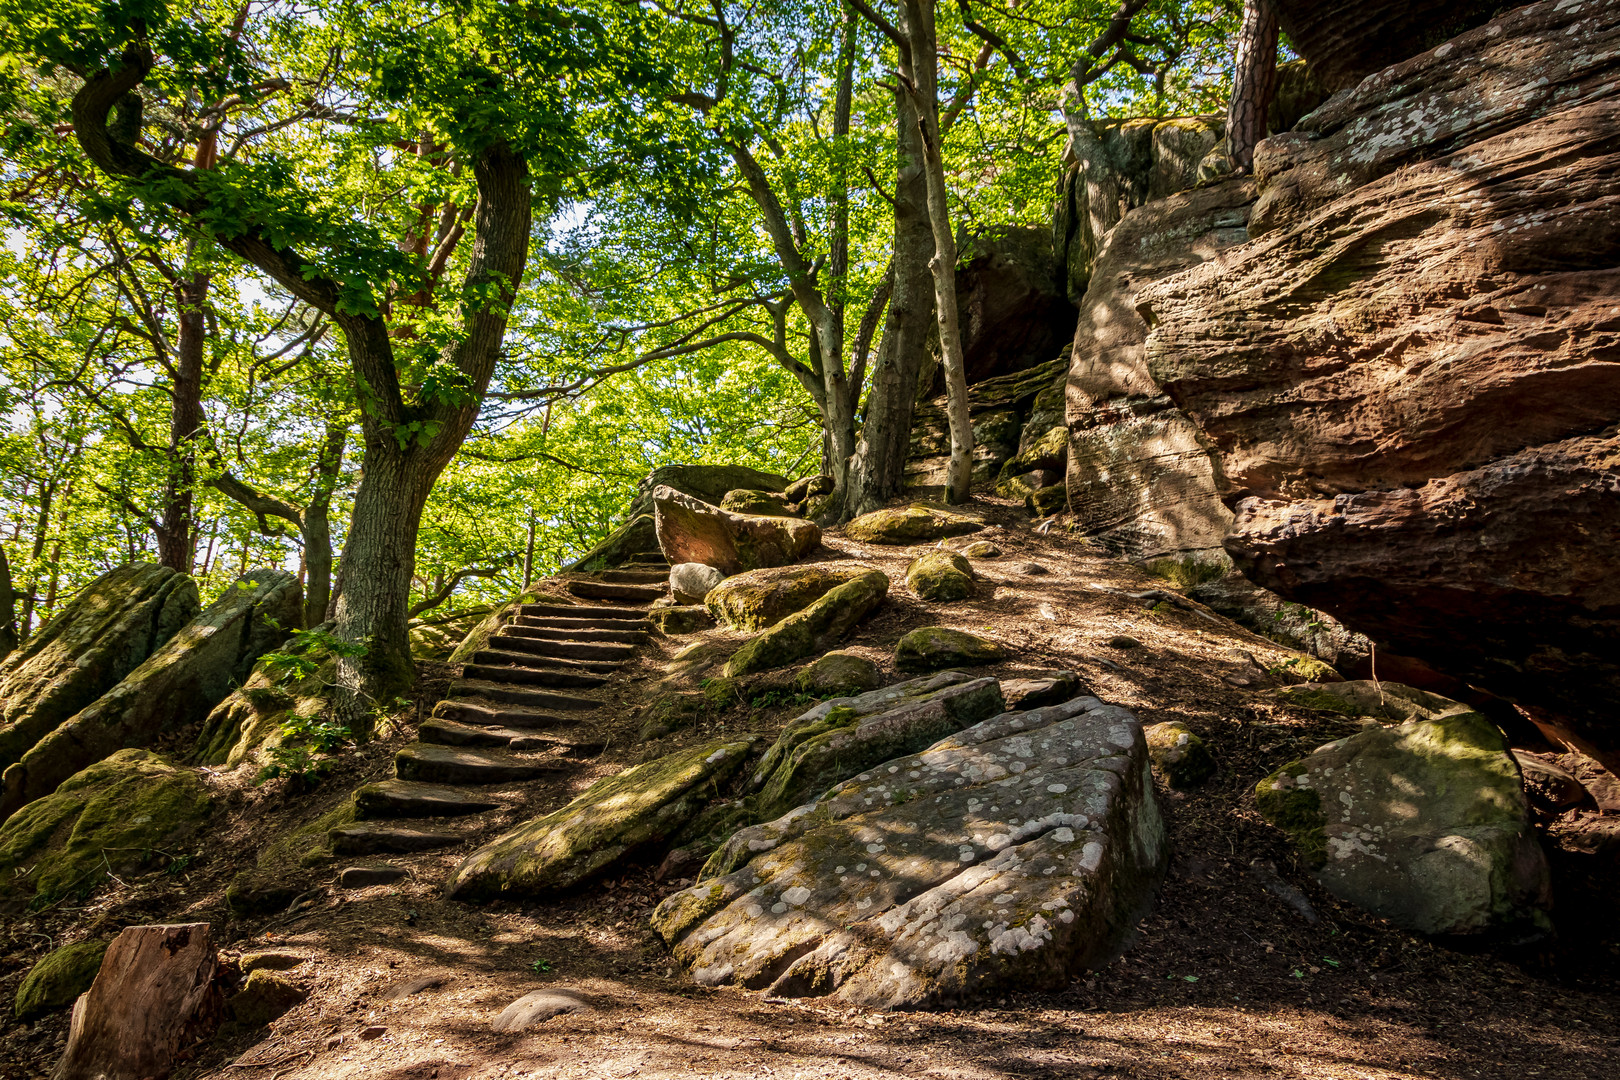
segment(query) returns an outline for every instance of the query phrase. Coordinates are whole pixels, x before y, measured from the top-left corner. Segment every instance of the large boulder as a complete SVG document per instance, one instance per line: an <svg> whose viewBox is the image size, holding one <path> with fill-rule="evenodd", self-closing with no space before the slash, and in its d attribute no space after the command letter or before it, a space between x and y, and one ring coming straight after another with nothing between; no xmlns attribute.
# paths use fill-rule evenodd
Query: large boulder
<svg viewBox="0 0 1620 1080"><path fill-rule="evenodd" d="M708 593L725 579L725 575L714 567L699 562L688 562L672 565L669 578L671 593L677 604L701 604Z"/></svg>
<svg viewBox="0 0 1620 1080"><path fill-rule="evenodd" d="M697 561L714 567L729 575L764 567L781 566L798 560L820 542L820 529L814 523L789 517L734 514L665 486L653 490L658 544L671 565Z"/></svg>
<svg viewBox="0 0 1620 1080"><path fill-rule="evenodd" d="M1368 75L1442 44L1446 40L1484 22L1508 6L1500 0L1277 0L1278 18L1292 45L1331 90L1349 89Z"/></svg>
<svg viewBox="0 0 1620 1080"><path fill-rule="evenodd" d="M655 468L640 482L637 495L627 515L628 520L644 514L653 514L657 488L667 487L703 502L718 505L729 492L740 490L781 493L791 485L786 477L737 465L696 465L676 464Z"/></svg>
<svg viewBox="0 0 1620 1080"><path fill-rule="evenodd" d="M1081 303L1068 382L1068 451L1066 480L1070 504L1081 530L1121 553L1144 559L1220 548L1232 515L1221 501L1210 448L1194 423L1166 396L1149 371L1145 345L1150 331L1136 305L1142 287L1209 260L1247 241L1246 224L1255 189L1249 181L1231 182L1173 195L1133 210L1111 231L1098 257L1094 281Z"/></svg>
<svg viewBox="0 0 1620 1080"><path fill-rule="evenodd" d="M584 794L560 809L534 819L492 841L465 859L452 875L445 889L449 899L487 900L548 895L586 881L616 863L678 833L748 758L755 739L751 737L702 745L639 765L593 784Z"/></svg>
<svg viewBox="0 0 1620 1080"><path fill-rule="evenodd" d="M858 694L878 688L881 682L881 673L876 663L866 658L842 651L832 651L800 670L795 679L795 687L802 692L819 697L846 696Z"/></svg>
<svg viewBox="0 0 1620 1080"><path fill-rule="evenodd" d="M1256 804L1265 818L1291 836L1323 885L1336 896L1411 931L1432 934L1469 934L1523 925L1546 926L1550 889L1549 868L1532 827L1520 771L1500 731L1479 713L1465 712L1441 719L1415 721L1392 727L1378 726L1330 744L1268 776L1256 786Z"/></svg>
<svg viewBox="0 0 1620 1080"><path fill-rule="evenodd" d="M267 570L244 576L113 688L54 729L6 769L0 781L0 816L10 815L25 804L55 790L66 778L123 748L148 744L166 733L203 720L214 706L245 681L258 658L284 639L301 618L301 590L296 579L288 572Z"/></svg>
<svg viewBox="0 0 1620 1080"><path fill-rule="evenodd" d="M659 554L654 518L649 501L646 511L632 515L621 525L600 542L575 561L562 568L565 573L593 572L620 566L640 556Z"/></svg>
<svg viewBox="0 0 1620 1080"><path fill-rule="evenodd" d="M54 1010L72 1005L76 999L90 988L99 970L108 945L107 940L89 940L55 949L44 957L27 972L18 988L14 1002L14 1015L19 1022L29 1023Z"/></svg>
<svg viewBox="0 0 1620 1080"><path fill-rule="evenodd" d="M734 629L746 631L761 630L806 607L833 589L872 572L872 567L838 563L772 568L750 571L727 578L705 595L704 603L710 613L720 622Z"/></svg>
<svg viewBox="0 0 1620 1080"><path fill-rule="evenodd" d="M46 902L91 892L112 873L126 873L145 867L164 855L176 855L196 832L210 811L211 797L195 771L174 766L148 750L126 748L66 779L52 792L9 816L0 827L0 893Z"/></svg>
<svg viewBox="0 0 1620 1080"><path fill-rule="evenodd" d="M906 544L935 541L943 538L963 535L983 529L984 523L966 515L931 506L914 504L909 506L875 511L855 518L844 525L844 534L851 539L875 544Z"/></svg>
<svg viewBox="0 0 1620 1080"><path fill-rule="evenodd" d="M1620 121L1620 8L1600 0L1551 0L1526 6L1361 82L1309 116L1299 130L1261 143L1250 243L1137 292L1153 326L1146 348L1149 372L1215 449L1224 497L1237 513L1225 547L1248 578L1290 600L1326 611L1388 648L1523 703L1569 717L1588 740L1612 746L1620 736L1620 580L1611 570L1620 539L1620 373L1612 314L1620 303L1620 150L1611 137Z"/></svg>
<svg viewBox="0 0 1620 1080"><path fill-rule="evenodd" d="M998 643L967 632L939 626L928 626L909 631L896 645L896 664L903 671L929 671L947 668L977 666L997 663L1007 658L1007 651Z"/></svg>
<svg viewBox="0 0 1620 1080"><path fill-rule="evenodd" d="M826 651L846 637L860 621L884 601L890 581L884 571L864 569L861 575L833 588L802 610L784 618L744 644L727 663L724 673L730 678L788 665L807 656Z"/></svg>
<svg viewBox="0 0 1620 1080"><path fill-rule="evenodd" d="M973 595L976 576L968 560L958 553L949 551L934 551L917 558L909 565L906 575L907 584L920 599L932 601L947 601L963 599Z"/></svg>
<svg viewBox="0 0 1620 1080"><path fill-rule="evenodd" d="M188 576L152 563L130 563L107 572L88 584L51 620L0 663L0 771L21 759L39 740L118 683L176 634L200 610L196 585Z"/></svg>
<svg viewBox="0 0 1620 1080"><path fill-rule="evenodd" d="M764 988L773 997L830 996L840 1002L874 1008L932 1007L1024 990L1063 987L1079 970L1104 963L1117 953L1155 889L1164 865L1165 847L1140 728L1130 713L1088 697L1035 712L1000 714L941 740L919 754L894 758L839 785L822 797L767 824L740 831L692 887L665 900L654 913L653 926L696 982Z"/></svg>

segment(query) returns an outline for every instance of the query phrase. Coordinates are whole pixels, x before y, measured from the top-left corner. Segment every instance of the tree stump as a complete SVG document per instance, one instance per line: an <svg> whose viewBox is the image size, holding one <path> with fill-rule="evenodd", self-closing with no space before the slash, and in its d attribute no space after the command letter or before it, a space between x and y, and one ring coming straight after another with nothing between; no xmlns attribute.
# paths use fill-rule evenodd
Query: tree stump
<svg viewBox="0 0 1620 1080"><path fill-rule="evenodd" d="M208 1036L220 1019L223 999L216 981L217 958L208 923L126 927L110 945L93 985L74 1005L66 1050L52 1075L52 1080L140 1080L163 1077L171 1071L180 1052Z"/></svg>

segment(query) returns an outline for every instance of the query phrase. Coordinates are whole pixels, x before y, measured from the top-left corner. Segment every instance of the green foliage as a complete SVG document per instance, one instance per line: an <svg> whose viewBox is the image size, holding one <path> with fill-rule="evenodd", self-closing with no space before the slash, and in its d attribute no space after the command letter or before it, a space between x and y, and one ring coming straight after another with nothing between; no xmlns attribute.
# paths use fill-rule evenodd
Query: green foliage
<svg viewBox="0 0 1620 1080"><path fill-rule="evenodd" d="M296 632L281 649L264 654L258 664L272 680L283 686L298 682L313 675L329 657L359 658L367 655L365 644L344 642L322 626Z"/></svg>

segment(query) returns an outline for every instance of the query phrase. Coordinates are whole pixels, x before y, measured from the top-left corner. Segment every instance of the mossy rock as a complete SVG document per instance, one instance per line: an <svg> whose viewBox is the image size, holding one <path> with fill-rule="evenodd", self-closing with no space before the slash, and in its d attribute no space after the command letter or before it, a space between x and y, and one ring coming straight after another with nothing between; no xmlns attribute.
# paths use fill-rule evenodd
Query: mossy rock
<svg viewBox="0 0 1620 1080"><path fill-rule="evenodd" d="M844 564L813 564L755 570L735 575L720 582L705 595L705 607L716 620L734 629L745 631L762 630L805 608L839 586L872 573L872 567Z"/></svg>
<svg viewBox="0 0 1620 1080"><path fill-rule="evenodd" d="M648 610L648 620L659 632L671 636L686 635L713 628L717 623L714 618L703 605L674 605Z"/></svg>
<svg viewBox="0 0 1620 1080"><path fill-rule="evenodd" d="M1029 494L1025 500L1027 509L1035 516L1044 517L1067 509L1067 488L1060 483L1041 488Z"/></svg>
<svg viewBox="0 0 1620 1080"><path fill-rule="evenodd" d="M903 671L930 671L956 667L967 667L998 663L1007 658L1006 650L997 643L970 633L939 626L917 628L901 638L896 649L896 664Z"/></svg>
<svg viewBox="0 0 1620 1080"><path fill-rule="evenodd" d="M1068 446L1068 433L1066 427L1060 425L1049 429L1003 465L999 479L1003 479L1040 470L1062 471L1067 460Z"/></svg>
<svg viewBox="0 0 1620 1080"><path fill-rule="evenodd" d="M997 481L996 492L1002 497L1018 501L1026 501L1036 492L1059 482L1061 475L1054 471L1040 470L1005 477Z"/></svg>
<svg viewBox="0 0 1620 1080"><path fill-rule="evenodd" d="M984 523L967 516L924 505L915 504L905 507L874 511L851 520L844 527L845 536L858 541L880 544L906 544L939 540L946 537L963 535L981 530Z"/></svg>
<svg viewBox="0 0 1620 1080"><path fill-rule="evenodd" d="M87 895L113 872L122 874L164 865L164 852L177 855L209 815L212 799L196 772L174 766L150 750L124 749L68 778L52 793L25 806L0 825L0 891L32 896L35 903L51 902L66 895Z"/></svg>
<svg viewBox="0 0 1620 1080"><path fill-rule="evenodd" d="M356 823L359 819L355 798L352 792L330 810L292 829L263 848L253 866L238 873L226 890L225 899L230 910L241 917L278 913L308 887L307 876L299 872L329 863L334 857L330 844L330 830Z"/></svg>
<svg viewBox="0 0 1620 1080"><path fill-rule="evenodd" d="M727 493L719 504L721 509L734 513L747 515L788 517L797 516L789 506L783 495L769 492L745 489L737 489Z"/></svg>
<svg viewBox="0 0 1620 1080"><path fill-rule="evenodd" d="M80 995L88 991L98 973L109 942L104 940L82 942L60 948L46 955L24 977L15 997L14 1011L17 1021L28 1023L52 1011L72 1005Z"/></svg>
<svg viewBox="0 0 1620 1080"><path fill-rule="evenodd" d="M307 993L294 979L280 972L261 968L250 973L241 991L227 1002L232 1020L247 1028L264 1027L307 999Z"/></svg>
<svg viewBox="0 0 1620 1080"><path fill-rule="evenodd" d="M542 815L491 842L468 857L452 875L445 892L450 899L475 900L550 895L589 880L623 859L676 836L700 810L717 797L720 787L738 771L754 751L755 737L706 744L647 762L593 784L584 794L559 810Z"/></svg>
<svg viewBox="0 0 1620 1080"><path fill-rule="evenodd" d="M1144 728L1151 761L1169 786L1178 789L1195 787L1209 778L1215 772L1215 763L1204 740L1180 722L1164 722Z"/></svg>
<svg viewBox="0 0 1620 1080"><path fill-rule="evenodd" d="M970 564L962 555L947 551L936 551L924 555L913 561L908 568L906 578L907 584L920 599L932 601L950 601L964 599L973 595L975 576Z"/></svg>
<svg viewBox="0 0 1620 1080"><path fill-rule="evenodd" d="M834 588L802 610L784 619L747 642L732 657L724 669L727 676L734 677L782 667L828 649L844 638L860 620L882 603L889 587L889 578L880 570L866 570L858 577Z"/></svg>
<svg viewBox="0 0 1620 1080"><path fill-rule="evenodd" d="M1003 551L999 546L987 540L980 540L967 545L960 550L960 554L969 559L990 559L1002 557Z"/></svg>
<svg viewBox="0 0 1620 1080"><path fill-rule="evenodd" d="M881 674L877 664L870 660L847 652L835 651L827 654L802 669L795 678L795 686L802 692L820 697L851 696L877 688L881 681Z"/></svg>
<svg viewBox="0 0 1620 1080"><path fill-rule="evenodd" d="M783 492L783 497L788 504L805 504L815 498L832 494L836 487L834 477L818 474L798 479Z"/></svg>
<svg viewBox="0 0 1620 1080"><path fill-rule="evenodd" d="M1344 682L1343 677L1330 665L1318 658L1305 653L1297 653L1278 663L1271 666L1269 673L1285 680L1295 680L1302 683L1314 683L1318 684Z"/></svg>
<svg viewBox="0 0 1620 1080"><path fill-rule="evenodd" d="M1402 723L1414 720L1434 720L1474 712L1468 705L1399 683L1357 680L1305 684L1280 688L1270 693L1275 700L1299 707L1331 712L1350 717L1367 717L1390 723Z"/></svg>
<svg viewBox="0 0 1620 1080"><path fill-rule="evenodd" d="M643 512L632 515L629 520L579 559L563 568L563 573L576 573L598 571L623 565L637 555L658 549L654 518L648 505Z"/></svg>
<svg viewBox="0 0 1620 1080"><path fill-rule="evenodd" d="M215 707L205 720L188 762L235 769L254 753L281 745L285 725L298 719L315 719L327 711L329 704L328 691L335 681L337 659L324 647L315 647L299 655L317 667L307 677L285 681L276 666L260 659L246 683Z"/></svg>
<svg viewBox="0 0 1620 1080"><path fill-rule="evenodd" d="M1500 731L1479 713L1467 712L1438 719L1372 727L1327 745L1265 778L1256 787L1256 808L1294 841L1322 884L1336 896L1408 930L1430 934L1473 934L1517 925L1546 929L1550 886L1549 869L1532 827L1519 769Z"/></svg>

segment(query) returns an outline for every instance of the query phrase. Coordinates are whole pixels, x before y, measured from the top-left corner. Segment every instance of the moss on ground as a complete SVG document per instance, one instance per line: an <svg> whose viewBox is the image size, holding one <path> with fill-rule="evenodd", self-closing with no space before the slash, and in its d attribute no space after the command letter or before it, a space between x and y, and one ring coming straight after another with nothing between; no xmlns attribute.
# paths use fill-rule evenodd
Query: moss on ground
<svg viewBox="0 0 1620 1080"><path fill-rule="evenodd" d="M18 988L14 1004L14 1013L18 1021L28 1023L54 1010L72 1005L79 995L89 990L98 972L109 943L105 940L81 942L55 950L44 957L26 974Z"/></svg>

